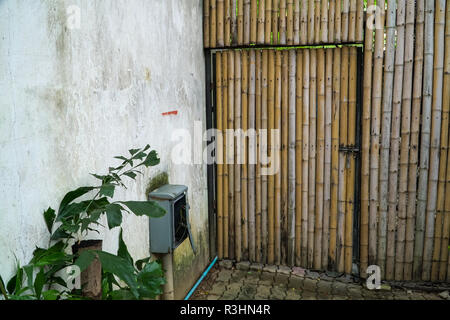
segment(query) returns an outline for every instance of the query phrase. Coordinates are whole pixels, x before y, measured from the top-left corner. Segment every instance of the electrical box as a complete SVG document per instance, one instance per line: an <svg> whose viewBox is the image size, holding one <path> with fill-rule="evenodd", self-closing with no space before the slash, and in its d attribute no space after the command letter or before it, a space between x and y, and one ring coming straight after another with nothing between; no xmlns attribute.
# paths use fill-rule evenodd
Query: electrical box
<svg viewBox="0 0 450 320"><path fill-rule="evenodd" d="M158 218L150 218L150 251L153 253L171 253L188 237L190 238L191 246L195 253L195 248L190 230L189 217L189 205L187 195L188 187L181 185L173 185L167 184L155 190L149 194L149 200L157 202L160 206L166 210L166 214L162 217Z"/></svg>

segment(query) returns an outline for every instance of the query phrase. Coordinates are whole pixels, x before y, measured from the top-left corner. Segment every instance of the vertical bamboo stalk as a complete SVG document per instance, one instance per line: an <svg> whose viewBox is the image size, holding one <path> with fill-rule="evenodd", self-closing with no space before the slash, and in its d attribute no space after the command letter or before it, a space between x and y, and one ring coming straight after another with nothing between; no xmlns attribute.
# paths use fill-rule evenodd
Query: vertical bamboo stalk
<svg viewBox="0 0 450 320"><path fill-rule="evenodd" d="M222 162L223 156L223 152L222 139L218 138L216 147L217 153L217 239L218 255L219 259L223 259L223 166ZM219 51L216 55L216 77L215 81L216 85L216 105L217 109L216 118L217 129L220 133L222 130L222 117L223 113L222 102L223 97L222 94L222 59L221 54Z"/></svg>
<svg viewBox="0 0 450 320"><path fill-rule="evenodd" d="M347 200L346 193L348 184L347 181L347 154L343 152L339 152L339 167L338 190L338 207L337 230L337 270L340 272L344 272L345 268L345 240L346 200ZM348 104L349 72L349 47L342 47L341 71L340 110L340 118L339 141L341 146L345 146L348 145Z"/></svg>
<svg viewBox="0 0 450 320"><path fill-rule="evenodd" d="M346 200L347 204L346 208L345 227L345 272L350 275L352 270L353 236L353 221L355 192L355 165L356 163L354 154L347 155L346 189ZM349 55L350 63L348 81L349 81L348 88L348 137L347 142L349 146L356 146L356 108L357 78L356 80L357 72L357 56L356 47L351 47L349 50L350 57Z"/></svg>
<svg viewBox="0 0 450 320"><path fill-rule="evenodd" d="M441 238L439 263L438 270L439 268L438 280L445 281L446 277L448 256L449 252L448 247L449 243L450 223L450 150L449 146L450 138L449 134L450 98L450 14L450 5L447 4L446 11L445 51L444 66L443 104L442 129L441 138L442 142L441 151L441 162L443 167L445 162L447 163L446 170L440 169L439 178L440 176L441 190L445 187L445 191L438 191L438 195L442 193L443 199L442 198L438 200L438 211L440 210L443 217L442 233ZM444 139L446 129L447 131L447 140ZM445 152L447 152L445 157Z"/></svg>
<svg viewBox="0 0 450 320"><path fill-rule="evenodd" d="M324 165L324 202L323 225L322 254L322 269L326 270L328 267L329 239L331 200L331 152L332 136L331 138L332 130L332 111L333 89L333 49L329 49L325 51L326 57L326 74L325 107L325 142Z"/></svg>
<svg viewBox="0 0 450 320"><path fill-rule="evenodd" d="M258 44L262 44L265 43L264 37L265 27L265 0L263 1L259 1L258 16L258 23L257 38L257 42Z"/></svg>
<svg viewBox="0 0 450 320"><path fill-rule="evenodd" d="M296 174L295 181L296 179L295 202L295 265L301 265L301 243L302 229L301 231L302 223L302 158L303 136L303 110L303 50L297 50L296 57L296 138L295 155L296 159L295 168Z"/></svg>
<svg viewBox="0 0 450 320"><path fill-rule="evenodd" d="M310 80L309 116L310 120L309 133L309 171L308 194L309 198L308 209L308 267L313 268L314 252L314 241L315 219L315 204L316 192L315 188L316 170L316 125L317 113L316 109L317 79L317 50L311 50Z"/></svg>
<svg viewBox="0 0 450 320"><path fill-rule="evenodd" d="M251 1L251 5L250 12L251 10L250 26L251 24L250 31L250 43L254 44L255 43L257 42L257 27L258 23L257 10L258 1L253 0Z"/></svg>
<svg viewBox="0 0 450 320"><path fill-rule="evenodd" d="M286 28L287 30L286 21L286 0L280 0L279 15L279 43L282 44L286 44Z"/></svg>
<svg viewBox="0 0 450 320"><path fill-rule="evenodd" d="M281 244L281 263L285 265L287 264L288 244L288 192L289 184L288 159L289 137L288 127L289 125L289 51L282 51L282 78L281 123L282 136L281 147L282 156L281 169L281 210L280 214Z"/></svg>
<svg viewBox="0 0 450 320"><path fill-rule="evenodd" d="M241 217L242 239L242 257L244 261L248 261L248 245L249 241L248 236L248 155L247 149L248 145L246 135L248 127L248 53L244 49L241 53L242 68L241 75L241 82L242 94L241 98L242 106L242 122L241 126L242 130L242 160L241 171L242 175L241 184Z"/></svg>
<svg viewBox="0 0 450 320"><path fill-rule="evenodd" d="M431 264L433 252L433 244L435 229L435 219L437 200L437 192L439 176L439 161L441 137L443 80L443 73L445 33L445 18L446 0L437 0L435 4L434 35L434 61L433 82L431 135L428 186L426 217L426 224L424 244L422 280L428 281L431 280ZM441 221L436 220L436 223L441 223Z"/></svg>
<svg viewBox="0 0 450 320"><path fill-rule="evenodd" d="M315 0L315 10L314 17L315 21L314 26L315 24L314 35L314 43L320 43L321 41L321 0Z"/></svg>
<svg viewBox="0 0 450 320"><path fill-rule="evenodd" d="M251 5L250 0L243 0L243 4L244 6L243 11L244 17L244 21L243 34L244 32L243 39L243 43L247 45L250 44L251 28Z"/></svg>
<svg viewBox="0 0 450 320"><path fill-rule="evenodd" d="M264 137L263 132L266 131L265 139L260 140L260 162L262 162L262 156L267 157L269 149L268 148L267 132L268 126L268 50L262 50L262 71L261 78L262 76L261 91L261 126L262 132L260 133L260 137ZM263 175L261 179L261 217L262 249L262 262L266 264L268 251L268 202L268 179L267 175Z"/></svg>
<svg viewBox="0 0 450 320"><path fill-rule="evenodd" d="M422 112L420 151L419 175L417 205L414 256L413 277L419 280L422 276L424 245L424 235L427 201L428 179L430 152L430 136L431 126L432 104L433 80L433 49L434 28L433 24L434 20L434 1L425 0L425 22L424 61L423 89Z"/></svg>
<svg viewBox="0 0 450 320"><path fill-rule="evenodd" d="M226 132L228 125L228 55L226 52L222 52L222 75L223 93L222 91L223 99L223 105L222 126L223 148L223 157L224 161L223 170L223 235L223 256L228 257L229 248L228 245L229 216L229 186L228 163L228 148L227 141Z"/></svg>
<svg viewBox="0 0 450 320"><path fill-rule="evenodd" d="M355 42L356 38L356 34L357 12L357 0L350 0L350 7L348 33L348 41L351 42Z"/></svg>
<svg viewBox="0 0 450 320"><path fill-rule="evenodd" d="M279 10L279 6L280 0L272 0L272 43L275 44L279 44L278 19Z"/></svg>
<svg viewBox="0 0 450 320"><path fill-rule="evenodd" d="M356 11L357 9L356 16L356 39L355 37L356 42L362 42L363 40L364 34L363 36L364 28L364 2L362 1L355 1L357 2L356 7L357 5Z"/></svg>
<svg viewBox="0 0 450 320"><path fill-rule="evenodd" d="M314 269L321 269L322 265L322 229L323 217L324 195L324 154L325 132L325 53L323 48L317 50L317 123L316 127L317 137L317 144L316 149L317 149L315 166L316 174L316 182L315 187L316 191L315 204L315 220L314 243Z"/></svg>
<svg viewBox="0 0 450 320"><path fill-rule="evenodd" d="M216 0L217 2L217 19L216 17L217 23L217 46L222 47L224 46L224 0Z"/></svg>
<svg viewBox="0 0 450 320"><path fill-rule="evenodd" d="M224 32L224 44L225 46L229 46L231 42L231 5L230 1L232 0L225 0L225 8L224 6L225 13Z"/></svg>
<svg viewBox="0 0 450 320"><path fill-rule="evenodd" d="M275 176L275 246L275 261L277 265L281 263L281 195L282 173L279 169ZM275 88L275 113L274 128L280 132L281 132L282 128L282 121L281 117L282 101L282 55L281 51L277 50L276 53L276 72L275 81L276 79ZM281 136L274 141L274 152L281 156ZM277 162L277 167L281 169L278 164ZM277 157L280 159L282 157Z"/></svg>
<svg viewBox="0 0 450 320"><path fill-rule="evenodd" d="M272 157L275 151L275 141L272 141L272 132L275 127L275 101L274 97L275 89L275 53L272 49L268 51L269 57L268 86L269 88L267 105L268 115L268 121L269 143L268 148L270 156ZM267 196L268 200L268 251L267 264L273 264L275 260L275 236L274 238L275 228L274 220L275 216L275 179L274 175L269 175L268 180Z"/></svg>
<svg viewBox="0 0 450 320"><path fill-rule="evenodd" d="M322 0L321 5L321 26L320 30L321 38L321 42L326 43L328 42L328 0Z"/></svg>
<svg viewBox="0 0 450 320"><path fill-rule="evenodd" d="M315 28L315 9L314 11L315 0L309 0L308 2L307 0L308 6L308 23L307 27L308 32L308 36L307 38L308 44L313 44L314 42Z"/></svg>
<svg viewBox="0 0 450 320"><path fill-rule="evenodd" d="M301 8L300 25L299 30L300 28L300 36L299 34L300 40L300 44L306 44L308 40L308 1L301 1Z"/></svg>
<svg viewBox="0 0 450 320"><path fill-rule="evenodd" d="M260 132L262 128L261 115L262 117L262 100L262 70L261 51L256 49L255 54L256 56L255 75L255 127L257 140L256 142L257 146L256 151L256 170L255 193L255 221L256 225L255 246L255 261L262 263L262 236L266 237L266 234L262 234L262 188L261 165L261 159L260 155L261 151L260 136Z"/></svg>
<svg viewBox="0 0 450 320"><path fill-rule="evenodd" d="M234 157L235 153L234 132L233 134L234 126L234 70L235 66L234 59L234 51L228 51L228 114L227 135L226 139L227 143L227 153L228 175L228 187L229 229L228 233L229 245L228 257L234 260L235 247L234 236L235 234L234 229L235 225L234 186Z"/></svg>
<svg viewBox="0 0 450 320"><path fill-rule="evenodd" d="M290 45L294 44L294 0L287 0L287 44ZM299 3L298 1L295 2Z"/></svg>
<svg viewBox="0 0 450 320"><path fill-rule="evenodd" d="M333 270L337 269L337 224L338 210L339 188L339 140L340 118L340 103L341 69L341 48L334 48L333 75L333 85L332 108L332 113L331 142L332 146L331 157L331 198L330 221L329 264Z"/></svg>
<svg viewBox="0 0 450 320"><path fill-rule="evenodd" d="M373 40L373 32L368 23L365 30L364 61L363 97L362 126L362 135L361 146L362 150L361 169L361 197L360 252L360 275L362 278L366 278L366 271L368 266L369 250L369 203L370 155L371 104L372 82ZM366 6L370 7L374 5L374 0L369 0Z"/></svg>
<svg viewBox="0 0 450 320"><path fill-rule="evenodd" d="M204 47L209 49L210 45L210 5L209 0L204 0L203 3L203 31Z"/></svg>
<svg viewBox="0 0 450 320"><path fill-rule="evenodd" d="M310 121L309 116L309 101L310 79L310 50L303 50L303 95L302 118L303 141L302 156L302 218L301 241L301 264L303 267L307 267L308 255L308 217L309 177L309 125Z"/></svg>
<svg viewBox="0 0 450 320"><path fill-rule="evenodd" d="M266 0L265 3L265 28L264 43L266 44L270 44L272 43L271 39L272 29L272 1L275 1L273 0Z"/></svg>
<svg viewBox="0 0 450 320"><path fill-rule="evenodd" d="M341 27L342 21L342 5L340 0L336 0L335 3L336 3L335 8L335 23L334 32L335 30L334 37L334 41L337 42L341 42L342 36L341 38L341 33L342 25Z"/></svg>
<svg viewBox="0 0 450 320"><path fill-rule="evenodd" d="M412 96L413 95L411 117L410 151L408 169L408 195L406 229L405 257L404 272L404 280L412 280L413 254L415 232L416 201L418 158L420 121L422 94L423 57L424 49L423 43L424 37L424 0L419 0L415 3L417 4L415 28L415 36L414 67L414 76Z"/></svg>
<svg viewBox="0 0 450 320"><path fill-rule="evenodd" d="M241 174L242 168L241 164L243 159L242 140L239 134L237 137L235 160L234 177L234 187L235 221L235 258L237 261L241 261L242 253L242 222L241 199ZM235 51L234 77L235 83L234 87L235 91L234 104L235 109L234 116L234 127L236 131L242 128L242 104L241 97L242 93L241 74L241 51Z"/></svg>
<svg viewBox="0 0 450 320"><path fill-rule="evenodd" d="M217 45L217 15L216 4L216 0L209 0L210 2L210 47L214 49Z"/></svg>
<svg viewBox="0 0 450 320"><path fill-rule="evenodd" d="M248 132L249 136L248 143L248 171L249 175L248 186L248 218L249 222L248 229L249 260L253 262L256 260L255 243L255 189L256 152L257 153L255 128L256 122L255 111L256 85L255 81L256 73L255 67L256 59L255 51L251 50L249 53L249 88L248 103L249 107Z"/></svg>
<svg viewBox="0 0 450 320"><path fill-rule="evenodd" d="M291 44L299 44L300 42L300 1L295 0L295 4L294 9L293 28L293 43Z"/></svg>
<svg viewBox="0 0 450 320"><path fill-rule="evenodd" d="M328 18L328 41L329 43L333 43L335 40L335 22L336 4L336 0L331 0L329 1Z"/></svg>
<svg viewBox="0 0 450 320"><path fill-rule="evenodd" d="M347 42L349 39L349 5L350 7L349 1L351 0L343 0L342 5L342 20L341 35L341 39L343 42Z"/></svg>
<svg viewBox="0 0 450 320"><path fill-rule="evenodd" d="M398 230L395 260L395 280L403 280L403 272L405 256L406 223L407 215L407 200L408 178L408 165L410 142L411 114L412 90L412 82L414 51L414 26L415 4L415 0L407 0L406 5L405 49L404 56L403 91L402 97L401 118L400 162L399 163L400 170L399 175L398 196Z"/></svg>
<svg viewBox="0 0 450 320"><path fill-rule="evenodd" d="M239 45L243 45L244 43L244 28L245 30L244 21L244 0L238 0L237 9L237 44Z"/></svg>
<svg viewBox="0 0 450 320"><path fill-rule="evenodd" d="M237 1L235 0L230 0L231 2L231 30L232 44L237 44L238 38L238 27L237 16L236 11L237 13Z"/></svg>

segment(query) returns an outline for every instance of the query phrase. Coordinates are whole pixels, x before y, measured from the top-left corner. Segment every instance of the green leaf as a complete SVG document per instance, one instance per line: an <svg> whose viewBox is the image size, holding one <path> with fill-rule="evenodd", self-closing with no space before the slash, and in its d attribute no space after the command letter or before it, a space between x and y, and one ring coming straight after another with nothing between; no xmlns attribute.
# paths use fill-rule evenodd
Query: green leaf
<svg viewBox="0 0 450 320"><path fill-rule="evenodd" d="M87 269L94 260L95 260L96 256L94 252L90 250L85 250L83 251L82 251L77 259L74 264L79 267L80 271L81 272Z"/></svg>
<svg viewBox="0 0 450 320"><path fill-rule="evenodd" d="M86 212L89 214L95 213L96 212L101 213L105 211L106 210L106 206L110 204L109 200L105 197L99 199L97 199L91 202Z"/></svg>
<svg viewBox="0 0 450 320"><path fill-rule="evenodd" d="M108 224L109 229L112 229L116 227L121 225L122 221L122 206L121 206L117 204L111 204L106 207L106 212Z"/></svg>
<svg viewBox="0 0 450 320"><path fill-rule="evenodd" d="M33 282L34 266L32 265L28 265L23 267L24 271L27 278L27 286L31 288L33 287Z"/></svg>
<svg viewBox="0 0 450 320"><path fill-rule="evenodd" d="M100 196L104 196L102 195L112 198L114 196L115 186L116 185L110 184L103 184L100 189Z"/></svg>
<svg viewBox="0 0 450 320"><path fill-rule="evenodd" d="M38 273L37 274L34 283L34 287L35 293L38 299L40 299L41 293L44 286L46 280L43 267L42 267Z"/></svg>
<svg viewBox="0 0 450 320"><path fill-rule="evenodd" d="M135 265L138 270L141 271L144 265L148 263L149 262L151 258L149 257L136 261Z"/></svg>
<svg viewBox="0 0 450 320"><path fill-rule="evenodd" d="M58 215L56 221L60 221L64 220L71 219L85 211L89 205L90 205L91 201L83 201L83 202L68 204Z"/></svg>
<svg viewBox="0 0 450 320"><path fill-rule="evenodd" d="M150 217L155 218L161 217L165 215L166 211L154 201L129 201L125 202L120 202L126 205L134 214L138 216L142 216L145 215Z"/></svg>
<svg viewBox="0 0 450 320"><path fill-rule="evenodd" d="M131 171L127 171L129 172L126 172L123 174L133 179L134 180L136 178L137 174Z"/></svg>
<svg viewBox="0 0 450 320"><path fill-rule="evenodd" d="M131 256L128 251L127 247L123 239L123 229L121 229L119 236L119 241L118 256L126 260L132 265L134 264L133 260Z"/></svg>
<svg viewBox="0 0 450 320"><path fill-rule="evenodd" d="M55 264L60 264L71 260L73 256L67 254L63 252L55 252L44 256L35 263L35 265L39 267L41 266L45 266Z"/></svg>
<svg viewBox="0 0 450 320"><path fill-rule="evenodd" d="M59 291L55 290L50 290L42 292L43 299L46 300L57 300L60 294Z"/></svg>
<svg viewBox="0 0 450 320"><path fill-rule="evenodd" d="M58 212L58 217L60 214L65 208L69 203L87 193L95 189L95 187L89 186L85 187L81 187L77 189L66 194L60 204Z"/></svg>
<svg viewBox="0 0 450 320"><path fill-rule="evenodd" d="M17 274L16 273L8 282L6 288L8 292L10 295L14 294L16 287L17 278Z"/></svg>
<svg viewBox="0 0 450 320"><path fill-rule="evenodd" d="M153 298L162 293L162 286L165 282L163 275L163 271L161 266L158 262L154 261L153 262L146 264L143 270L138 274L139 292L142 297Z"/></svg>
<svg viewBox="0 0 450 320"><path fill-rule="evenodd" d="M120 290L115 290L110 293L110 296L112 300L136 300L136 298L130 290L126 289L118 289Z"/></svg>
<svg viewBox="0 0 450 320"><path fill-rule="evenodd" d="M156 151L154 150L152 150L147 156L145 160L139 165L143 165L147 167L154 166L158 165L160 163L160 159L159 159Z"/></svg>
<svg viewBox="0 0 450 320"><path fill-rule="evenodd" d="M46 224L47 228L50 234L52 231L53 223L54 223L56 215L54 210L53 209L49 207L44 213L44 217Z"/></svg>
<svg viewBox="0 0 450 320"><path fill-rule="evenodd" d="M131 149L130 148L129 153L133 156L139 151L141 150L139 149Z"/></svg>
<svg viewBox="0 0 450 320"><path fill-rule="evenodd" d="M57 240L70 238L72 236L64 230L64 226L62 224L52 235L50 239L53 240Z"/></svg>
<svg viewBox="0 0 450 320"><path fill-rule="evenodd" d="M0 277L0 296L2 296L2 294L7 301L8 298L8 294L7 294L4 282L1 276Z"/></svg>

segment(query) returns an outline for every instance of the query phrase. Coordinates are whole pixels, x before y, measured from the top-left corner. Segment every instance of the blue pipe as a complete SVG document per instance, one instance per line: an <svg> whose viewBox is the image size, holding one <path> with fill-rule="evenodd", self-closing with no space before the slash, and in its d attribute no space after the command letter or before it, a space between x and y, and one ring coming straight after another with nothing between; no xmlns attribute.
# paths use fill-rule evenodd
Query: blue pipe
<svg viewBox="0 0 450 320"><path fill-rule="evenodd" d="M196 283L192 288L184 299L184 300L188 300L190 297L194 292L198 286L206 276L210 270L214 265L218 259L217 255L209 266L203 273L202 275Z"/></svg>

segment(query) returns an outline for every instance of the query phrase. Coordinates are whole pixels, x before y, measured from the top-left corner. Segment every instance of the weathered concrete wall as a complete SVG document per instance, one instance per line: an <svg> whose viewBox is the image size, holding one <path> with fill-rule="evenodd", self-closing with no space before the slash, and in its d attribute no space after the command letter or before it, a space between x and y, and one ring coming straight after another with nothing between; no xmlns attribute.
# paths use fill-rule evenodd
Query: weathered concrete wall
<svg viewBox="0 0 450 320"><path fill-rule="evenodd" d="M202 7L200 0L38 0L0 0L0 275L8 279L14 270L14 255L23 263L28 262L35 246L47 245L48 237L42 215L43 210L50 206L56 208L63 195L72 188L95 183L89 173L103 173L114 163L113 156L125 154L129 148L140 147L148 143L159 152L162 163L128 186L128 190L115 193L117 199L146 200L145 189L150 177L159 171L167 171L171 183L188 185L191 210L191 223L197 244L201 249L195 258L187 242L175 254L175 269L184 276L176 275L176 296L181 299L208 263L206 165L175 165L170 161L171 149L178 141L171 141L171 132L176 128L185 128L193 133L194 121L205 123L204 100L204 57L202 47ZM148 219L129 216L124 221L124 237L135 259L149 255ZM67 8L76 4L81 10L80 30L67 28ZM104 249L116 252L118 230L103 230ZM161 116L162 112L178 110L178 116Z"/></svg>

